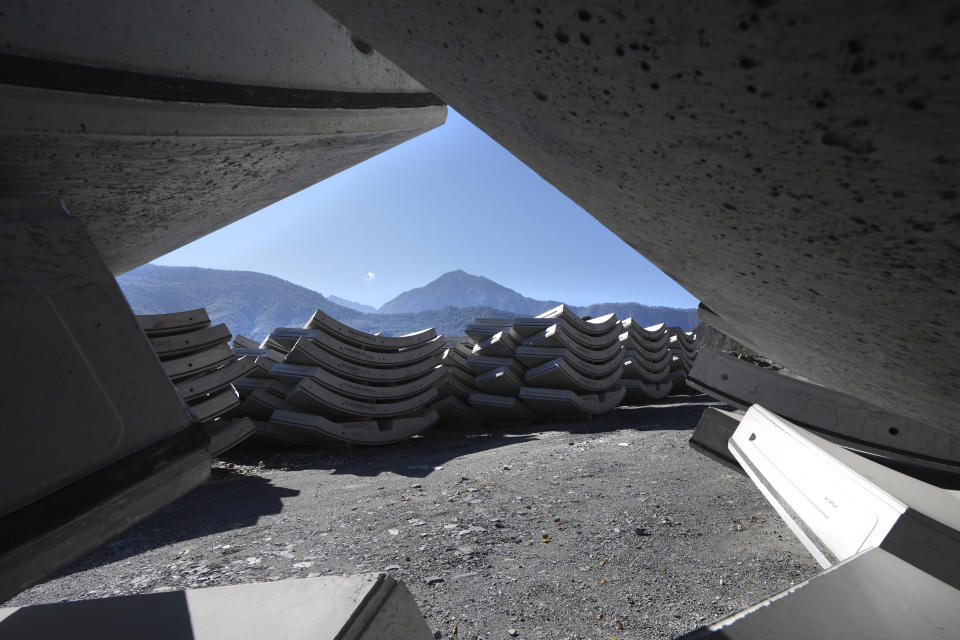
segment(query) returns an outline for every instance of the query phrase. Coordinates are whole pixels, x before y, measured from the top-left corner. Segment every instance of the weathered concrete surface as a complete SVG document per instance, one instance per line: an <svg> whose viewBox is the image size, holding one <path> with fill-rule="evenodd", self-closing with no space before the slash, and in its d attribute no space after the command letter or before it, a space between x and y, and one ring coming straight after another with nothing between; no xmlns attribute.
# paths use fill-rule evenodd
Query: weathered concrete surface
<svg viewBox="0 0 960 640"><path fill-rule="evenodd" d="M366 0L320 0L320 4L521 159L694 294L771 358L808 377L901 414L945 429L955 429L960 405L960 283L958 193L960 76L956 68L960 14L952 0L923 3L782 0L665 2L493 3L442 6L423 0L388 4ZM891 367L891 353L913 353L908 366Z"/></svg>
<svg viewBox="0 0 960 640"><path fill-rule="evenodd" d="M255 0L204 0L176 5L156 0L110 1L89 6L59 1L10 5L0 17L0 56L4 56L0 81L0 194L59 196L80 217L111 270L118 275L443 123L446 111L422 86L376 52L352 41L350 33L308 0L286 0L281 8L266 10Z"/></svg>

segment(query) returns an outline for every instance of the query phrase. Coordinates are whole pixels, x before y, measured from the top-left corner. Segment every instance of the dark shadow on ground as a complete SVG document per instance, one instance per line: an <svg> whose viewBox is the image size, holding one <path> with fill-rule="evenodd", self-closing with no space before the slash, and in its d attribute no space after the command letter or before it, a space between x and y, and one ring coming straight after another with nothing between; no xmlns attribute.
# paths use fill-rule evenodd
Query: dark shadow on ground
<svg viewBox="0 0 960 640"><path fill-rule="evenodd" d="M67 575L117 561L178 542L255 525L261 516L276 514L283 509L282 499L299 495L299 491L273 485L270 479L251 475L239 475L220 469L214 469L209 480L181 498L118 535L113 539L62 570L55 577Z"/></svg>
<svg viewBox="0 0 960 640"><path fill-rule="evenodd" d="M239 465L258 466L268 469L301 470L307 469L328 470L335 474L349 474L359 476L375 476L385 471L412 478L423 478L458 457L535 439L542 432L565 432L575 436L592 435L614 430L632 429L638 431L663 430L692 430L706 406L725 406L707 395L674 396L643 406L623 406L602 417L565 421L542 421L520 424L495 424L476 427L437 426L418 436L395 444L373 447L332 446L314 448L278 446L250 440L220 456L221 460Z"/></svg>

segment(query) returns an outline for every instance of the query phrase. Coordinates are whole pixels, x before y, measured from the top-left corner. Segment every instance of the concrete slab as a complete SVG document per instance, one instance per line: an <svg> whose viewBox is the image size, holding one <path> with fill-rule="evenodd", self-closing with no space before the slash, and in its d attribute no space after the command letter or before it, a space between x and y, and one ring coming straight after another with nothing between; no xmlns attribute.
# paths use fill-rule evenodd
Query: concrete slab
<svg viewBox="0 0 960 640"><path fill-rule="evenodd" d="M255 358L264 356L278 362L283 362L284 360L285 354L279 352L271 349L263 349L258 347L250 348L243 348L234 346L232 349L233 353L238 357L247 357L247 356Z"/></svg>
<svg viewBox="0 0 960 640"><path fill-rule="evenodd" d="M632 350L628 350L623 361L623 379L639 379L649 384L662 382L670 377L671 371L670 360L665 358L659 365L652 365L642 358L636 356L636 352ZM659 366L659 369L655 369L654 366Z"/></svg>
<svg viewBox="0 0 960 640"><path fill-rule="evenodd" d="M469 358L473 353L473 348L475 345L470 343L464 342L460 342L455 345L454 350L465 358Z"/></svg>
<svg viewBox="0 0 960 640"><path fill-rule="evenodd" d="M318 308L308 322L304 325L304 329L318 329L323 330L342 341L353 345L380 351L392 351L402 349L407 349L423 345L438 336L434 328L429 328L403 336L389 337L378 334L370 334L351 327L335 319L322 311Z"/></svg>
<svg viewBox="0 0 960 640"><path fill-rule="evenodd" d="M349 576L332 576L226 586L0 609L0 635L12 638L44 638L69 636L78 640L109 638L138 638L144 640L190 640L282 638L286 640L369 640L388 637L429 640L432 636L416 604L404 585L385 574L372 573Z"/></svg>
<svg viewBox="0 0 960 640"><path fill-rule="evenodd" d="M304 379L288 393L286 400L308 412L331 417L346 417L389 418L415 412L425 407L440 396L436 387L432 386L417 394L397 401L367 402L344 396L310 379Z"/></svg>
<svg viewBox="0 0 960 640"><path fill-rule="evenodd" d="M282 358L280 361L264 356L257 357L245 356L239 360L250 360L255 364L246 377L259 378L267 378L271 377L270 373L274 365L282 363Z"/></svg>
<svg viewBox="0 0 960 640"><path fill-rule="evenodd" d="M141 315L135 315L137 323L148 337L154 337L173 334L190 332L209 327L211 323L205 308L197 309L165 314Z"/></svg>
<svg viewBox="0 0 960 640"><path fill-rule="evenodd" d="M522 373L518 373L516 369L512 367L501 367L487 371L477 376L474 380L473 385L479 392L487 394L508 396L517 394L524 383L524 378Z"/></svg>
<svg viewBox="0 0 960 640"><path fill-rule="evenodd" d="M264 388L258 388L252 390L242 403L239 410L244 415L258 421L265 421L269 420L274 411L280 410L291 411L303 411L300 408L288 402L283 398Z"/></svg>
<svg viewBox="0 0 960 640"><path fill-rule="evenodd" d="M255 433L256 427L254 421L248 418L240 418L232 419L228 417L223 417L202 426L210 442L209 447L210 454L215 456L235 446Z"/></svg>
<svg viewBox="0 0 960 640"><path fill-rule="evenodd" d="M475 343L479 343L490 338L497 333L501 331L509 331L513 324L513 319L476 318L473 323L466 324L465 333Z"/></svg>
<svg viewBox="0 0 960 640"><path fill-rule="evenodd" d="M231 346L235 348L242 349L254 349L259 348L260 344L240 334L236 334L234 338Z"/></svg>
<svg viewBox="0 0 960 640"><path fill-rule="evenodd" d="M446 424L460 426L464 425L471 426L479 425L482 421L481 416L477 413L465 402L459 397L448 395L431 404L431 408L438 413L440 424Z"/></svg>
<svg viewBox="0 0 960 640"><path fill-rule="evenodd" d="M529 407L541 415L567 415L578 414L591 416L602 415L608 413L617 407L623 399L626 391L622 386L618 386L611 390L597 394L578 394L571 390L523 387L517 396Z"/></svg>
<svg viewBox="0 0 960 640"><path fill-rule="evenodd" d="M188 403L189 410L197 422L209 422L238 408L241 404L241 400L236 391L231 385L214 394L202 397Z"/></svg>
<svg viewBox="0 0 960 640"><path fill-rule="evenodd" d="M435 385L449 373L442 367L437 366L421 377L401 383L382 385L356 382L339 376L321 367L306 367L297 365L277 364L271 371L271 375L285 383L294 386L307 378L341 395L367 402L392 401L397 400L418 394Z"/></svg>
<svg viewBox="0 0 960 640"><path fill-rule="evenodd" d="M526 422L537 418L537 414L516 397L494 395L478 393L471 393L468 399L469 405L481 416L486 420L499 423Z"/></svg>
<svg viewBox="0 0 960 640"><path fill-rule="evenodd" d="M510 368L522 376L525 367L518 361L512 357L499 357L473 354L466 361L466 369L474 375L477 376L492 370L504 367Z"/></svg>
<svg viewBox="0 0 960 640"><path fill-rule="evenodd" d="M213 326L180 334L167 335L150 338L150 344L161 361L178 358L214 347L219 344L225 344L230 341L231 333L224 323Z"/></svg>
<svg viewBox="0 0 960 640"><path fill-rule="evenodd" d="M255 391L260 390L268 391L279 397L285 397L292 387L292 386L280 380L272 378L246 377L233 380L233 385L241 398L245 398Z"/></svg>
<svg viewBox="0 0 960 640"><path fill-rule="evenodd" d="M564 359L559 358L526 371L524 378L525 382L528 386L545 388L568 389L582 394L597 393L611 390L622 376L623 371L622 367L618 367L610 375L600 378L593 378L582 375L570 366Z"/></svg>
<svg viewBox="0 0 960 640"><path fill-rule="evenodd" d="M724 619L681 636L678 640L764 640L771 638L786 640L872 638L880 640L896 640L904 638L920 638L932 640L951 640L960 626L960 591L907 563L882 549L872 549L854 557L814 577Z"/></svg>
<svg viewBox="0 0 960 640"><path fill-rule="evenodd" d="M466 372L470 372L470 368L468 366L468 358L454 348L449 348L444 350L443 354L440 359L440 364L446 367L453 367L458 368Z"/></svg>
<svg viewBox="0 0 960 640"><path fill-rule="evenodd" d="M746 474L742 467L730 452L728 445L729 441L742 419L742 414L713 407L708 407L701 415L693 434L689 441L691 447L715 461L745 476Z"/></svg>
<svg viewBox="0 0 960 640"><path fill-rule="evenodd" d="M341 357L329 350L327 342L322 343L308 338L298 340L285 359L285 363L291 364L322 367L344 378L360 382L375 383L398 383L415 379L431 371L439 361L439 358L426 358L405 366L382 366L376 363L372 366L366 366Z"/></svg>
<svg viewBox="0 0 960 640"><path fill-rule="evenodd" d="M802 429L758 405L753 405L745 414L729 442L730 451L772 505L816 559L825 567L877 546L956 589L960 589L960 498L957 493L944 490L878 464Z"/></svg>
<svg viewBox="0 0 960 640"><path fill-rule="evenodd" d="M589 362L579 357L573 352L565 348L549 347L540 347L520 346L515 353L515 359L528 368L532 368L561 357L576 370L584 375L596 377L608 376L616 368L623 365L626 353L619 349L614 356L605 362Z"/></svg>
<svg viewBox="0 0 960 640"><path fill-rule="evenodd" d="M438 359L446 345L442 336L438 336L417 346L397 351L384 352L367 350L341 341L322 330L308 329L277 328L267 337L272 347L290 352L300 338L304 338L345 360L367 367L400 367L414 364L428 358Z"/></svg>
<svg viewBox="0 0 960 640"><path fill-rule="evenodd" d="M388 444L400 441L422 432L435 424L439 419L437 412L429 408L424 408L413 414L392 418L343 422L334 421L317 415L299 412L279 411L274 412L269 421L272 434L281 433L288 441L299 439L301 444L322 444L326 441L333 440L361 445L377 445Z"/></svg>
<svg viewBox="0 0 960 640"><path fill-rule="evenodd" d="M206 395L215 393L230 386L232 382L249 374L255 365L255 361L250 359L235 360L222 367L199 376L189 378L175 385L175 389L182 399L188 402L192 402L198 398Z"/></svg>
<svg viewBox="0 0 960 640"><path fill-rule="evenodd" d="M690 385L744 410L753 404L760 404L777 415L827 438L858 450L887 457L893 460L938 472L957 474L960 467L960 436L932 429L840 392L793 376L766 369L711 348L700 350L690 374Z"/></svg>
<svg viewBox="0 0 960 640"><path fill-rule="evenodd" d="M449 370L449 375L438 383L436 387L440 396L443 397L452 396L464 401L468 398L471 393L475 393L476 389L473 386L474 375L465 373L458 369Z"/></svg>
<svg viewBox="0 0 960 640"><path fill-rule="evenodd" d="M673 379L668 377L664 382L652 383L648 383L640 379L635 379L621 378L618 383L625 388L626 392L623 400L623 404L643 404L662 399L669 395L673 389Z"/></svg>
<svg viewBox="0 0 960 640"><path fill-rule="evenodd" d="M562 320L564 324L582 333L595 336L604 335L614 328L618 322L616 315L612 313L586 320L576 314L565 305L561 304L536 316L539 319L553 319Z"/></svg>
<svg viewBox="0 0 960 640"><path fill-rule="evenodd" d="M176 381L195 375L200 375L224 365L235 359L235 355L228 345L224 343L194 354L161 362L161 367L171 380Z"/></svg>
<svg viewBox="0 0 960 640"><path fill-rule="evenodd" d="M560 347L564 346L563 340L556 334L562 334L588 349L601 350L616 342L621 332L619 324L615 323L607 332L600 334L590 334L580 331L578 327L569 323L558 322L549 326L542 331L523 340L523 344L527 346Z"/></svg>
<svg viewBox="0 0 960 640"><path fill-rule="evenodd" d="M575 340L559 325L555 325L525 340L522 346L535 346L540 347L563 348L567 349L578 357L589 362L599 363L609 361L621 348L619 336L607 347L600 349L594 349L583 345Z"/></svg>
<svg viewBox="0 0 960 640"><path fill-rule="evenodd" d="M641 326L629 317L621 320L621 325L624 331L631 333L638 341L641 339L652 342L656 342L660 340L664 334L668 333L665 323L661 323L646 327Z"/></svg>
<svg viewBox="0 0 960 640"><path fill-rule="evenodd" d="M488 339L473 346L473 355L497 357L511 357L520 342L516 336L504 331L499 331Z"/></svg>

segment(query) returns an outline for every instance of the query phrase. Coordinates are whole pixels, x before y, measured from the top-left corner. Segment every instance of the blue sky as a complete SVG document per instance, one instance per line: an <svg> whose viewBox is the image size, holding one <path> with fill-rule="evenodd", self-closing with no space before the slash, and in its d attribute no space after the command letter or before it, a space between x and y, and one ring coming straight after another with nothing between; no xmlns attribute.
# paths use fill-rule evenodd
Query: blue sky
<svg viewBox="0 0 960 640"><path fill-rule="evenodd" d="M445 124L153 261L157 264L257 271L273 275L328 295L332 294L376 307L404 291L424 285L447 271L458 269L487 277L532 298L554 299L580 305L601 302L629 302L680 307L695 307L697 300L583 210L451 108Z"/></svg>

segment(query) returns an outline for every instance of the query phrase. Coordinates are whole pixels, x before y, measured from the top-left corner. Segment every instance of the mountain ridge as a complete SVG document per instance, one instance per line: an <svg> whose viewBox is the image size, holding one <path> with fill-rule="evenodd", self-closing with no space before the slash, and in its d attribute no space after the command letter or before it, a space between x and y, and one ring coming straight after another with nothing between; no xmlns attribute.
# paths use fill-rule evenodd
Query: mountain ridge
<svg viewBox="0 0 960 640"><path fill-rule="evenodd" d="M372 333L382 332L386 335L399 335L430 327L447 336L459 336L475 317L510 317L537 314L561 303L554 301L540 301L529 298L481 276L464 275L491 283L496 291L505 290L515 295L502 298L506 302L519 300L527 311L477 304L462 306L448 304L438 308L398 313L365 313L336 303L332 298L274 276L251 271L220 270L197 267L172 267L149 264L119 276L117 280L134 312L138 314L167 313L205 306L214 324L224 322L231 331L258 340L278 326L301 327L317 308L354 328ZM635 303L603 303L584 307L570 306L577 314L596 316L615 311L620 318L631 317L644 326L663 322L689 329L697 324L696 310L646 306Z"/></svg>

